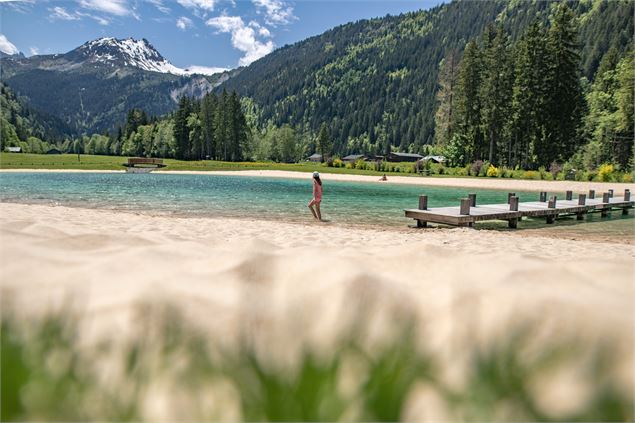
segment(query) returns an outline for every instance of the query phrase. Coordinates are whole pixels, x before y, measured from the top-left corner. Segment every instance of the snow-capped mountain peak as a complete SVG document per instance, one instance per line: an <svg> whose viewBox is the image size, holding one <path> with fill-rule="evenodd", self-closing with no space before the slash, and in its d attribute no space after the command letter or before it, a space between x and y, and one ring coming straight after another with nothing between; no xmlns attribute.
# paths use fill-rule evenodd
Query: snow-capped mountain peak
<svg viewBox="0 0 635 423"><path fill-rule="evenodd" d="M168 73L178 75L189 75L194 73L207 74L217 73L220 69L214 69L213 72L205 72L206 68L197 68L198 72L193 72L192 69L182 69L175 66L163 57L146 39L136 40L132 38L123 39L119 39L112 37L104 37L86 43L66 55L71 61L78 62L98 63L113 67L133 67L148 71L163 73Z"/></svg>

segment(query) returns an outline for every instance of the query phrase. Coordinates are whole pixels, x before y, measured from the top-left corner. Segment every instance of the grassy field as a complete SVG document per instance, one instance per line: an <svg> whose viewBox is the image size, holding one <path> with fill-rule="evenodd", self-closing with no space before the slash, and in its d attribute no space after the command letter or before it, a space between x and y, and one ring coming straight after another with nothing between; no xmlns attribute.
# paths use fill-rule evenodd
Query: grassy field
<svg viewBox="0 0 635 423"><path fill-rule="evenodd" d="M31 154L0 153L0 169L71 169L94 170L124 170L123 164L127 161L126 157L90 155L82 155L78 158L76 154L49 155ZM228 162L207 160L203 161L183 161L171 159L164 159L164 163L168 165L166 170L183 171L190 171L273 170L278 170L304 172L318 171L322 173L336 173L374 175L391 174L418 177L416 174L399 172L381 172L365 170L328 167L319 163L311 163L307 162L294 164L267 162ZM412 165L403 163L404 167Z"/></svg>

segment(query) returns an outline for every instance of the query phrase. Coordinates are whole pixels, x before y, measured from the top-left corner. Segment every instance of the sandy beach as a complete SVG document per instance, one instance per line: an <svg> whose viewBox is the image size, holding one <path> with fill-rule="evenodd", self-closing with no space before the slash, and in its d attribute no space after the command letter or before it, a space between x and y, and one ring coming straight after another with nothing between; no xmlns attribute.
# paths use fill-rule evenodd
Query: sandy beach
<svg viewBox="0 0 635 423"><path fill-rule="evenodd" d="M322 180L330 181L369 182L385 184L402 184L419 186L452 187L459 187L463 188L532 191L563 192L569 190L579 193L584 193L594 189L597 193L605 192L609 189L614 189L617 195L621 195L626 188L635 193L635 183L564 181L526 180L481 177L477 178L429 177L405 176L389 176L387 181L378 181L379 176L344 174L321 173ZM245 176L281 178L309 179L312 174L304 172L269 170L212 171L178 171L162 170L154 173L161 174L187 174L210 175ZM13 169L0 169L0 173L5 172L32 172L79 173L83 172L104 173L122 173L125 171L113 170L82 170L32 169L19 170Z"/></svg>
<svg viewBox="0 0 635 423"><path fill-rule="evenodd" d="M632 393L635 287L635 246L580 240L557 239L514 232L480 231L467 229L385 230L342 227L317 223L301 224L233 219L163 217L101 210L3 203L0 208L1 287L23 310L38 313L72 299L97 327L109 331L125 331L125 317L136 303L151 301L169 301L176 304L213 332L231 334L247 314L258 312L263 325L272 327L272 336L284 338L287 351L293 350L295 325L302 326L302 336L327 345L337 329L341 314L352 304L365 300L380 308L395 307L411 309L425 322L429 343L442 350L468 342L477 344L526 322L537 324L544 339L569 336L618 341L623 380ZM244 306L246 292L252 303L246 310ZM207 318L212 309L215 319Z"/></svg>

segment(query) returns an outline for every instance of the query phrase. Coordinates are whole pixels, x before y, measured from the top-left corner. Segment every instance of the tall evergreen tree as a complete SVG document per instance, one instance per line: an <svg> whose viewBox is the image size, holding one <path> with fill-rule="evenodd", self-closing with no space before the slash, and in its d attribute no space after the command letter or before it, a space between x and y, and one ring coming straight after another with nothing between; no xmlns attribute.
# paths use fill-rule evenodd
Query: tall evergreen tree
<svg viewBox="0 0 635 423"><path fill-rule="evenodd" d="M539 165L548 165L554 161L565 161L582 144L580 133L582 118L584 111L584 101L580 81L580 58L576 19L574 14L565 2L558 4L551 19L551 26L548 33L547 42L549 54L549 63L546 74L549 95L547 107L548 114L545 142L537 148L536 154Z"/></svg>
<svg viewBox="0 0 635 423"><path fill-rule="evenodd" d="M322 123L316 143L318 150L322 156L322 161L326 161L327 157L331 156L333 148L333 143L330 137L326 123Z"/></svg>
<svg viewBox="0 0 635 423"><path fill-rule="evenodd" d="M483 128L483 133L489 144L487 158L490 163L499 163L499 150L506 136L505 132L507 128L508 115L511 107L512 75L510 65L508 36L501 24L496 28L490 24L485 34L483 57L483 81L480 88L481 104L481 117Z"/></svg>
<svg viewBox="0 0 635 423"><path fill-rule="evenodd" d="M483 142L484 138L482 133L481 118L481 105L480 88L482 81L482 53L478 45L475 41L470 41L466 46L463 58L461 62L458 79L456 108L457 116L457 124L456 135L467 143L463 147L465 154L464 160L473 160L477 158L482 158L485 150Z"/></svg>
<svg viewBox="0 0 635 423"><path fill-rule="evenodd" d="M189 98L185 96L180 99L178 108L174 117L174 125L173 129L175 141L175 158L185 160L189 159L190 153L189 130L187 120L190 114L191 107Z"/></svg>
<svg viewBox="0 0 635 423"><path fill-rule="evenodd" d="M441 61L439 70L437 100L438 106L435 116L435 144L442 147L448 144L452 137L453 133L453 123L457 81L458 77L459 61L458 53L452 49L449 54Z"/></svg>
<svg viewBox="0 0 635 423"><path fill-rule="evenodd" d="M530 25L527 31L516 45L515 52L515 78L512 93L512 116L510 122L510 136L507 151L507 162L511 167L519 166L526 169L535 163L536 150L535 146L543 144L544 132L544 122L546 118L547 88L544 75L548 60L546 46L546 39L538 21Z"/></svg>

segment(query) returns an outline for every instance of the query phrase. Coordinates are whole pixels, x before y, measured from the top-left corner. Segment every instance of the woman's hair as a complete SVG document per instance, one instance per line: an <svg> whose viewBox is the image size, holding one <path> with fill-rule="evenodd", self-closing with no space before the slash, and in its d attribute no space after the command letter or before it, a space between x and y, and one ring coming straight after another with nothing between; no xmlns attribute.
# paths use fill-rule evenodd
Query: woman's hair
<svg viewBox="0 0 635 423"><path fill-rule="evenodd" d="M314 176L314 178L321 187L322 183L321 180L319 176Z"/></svg>

